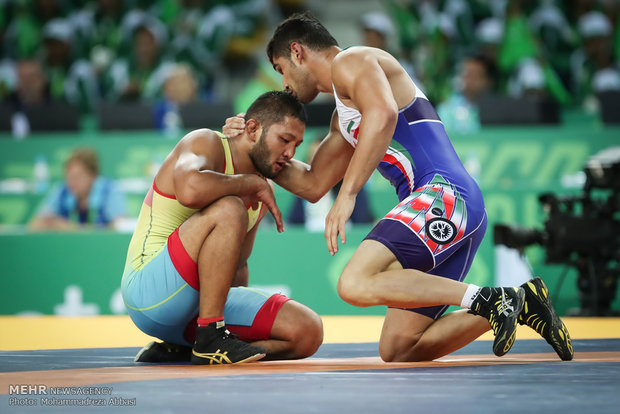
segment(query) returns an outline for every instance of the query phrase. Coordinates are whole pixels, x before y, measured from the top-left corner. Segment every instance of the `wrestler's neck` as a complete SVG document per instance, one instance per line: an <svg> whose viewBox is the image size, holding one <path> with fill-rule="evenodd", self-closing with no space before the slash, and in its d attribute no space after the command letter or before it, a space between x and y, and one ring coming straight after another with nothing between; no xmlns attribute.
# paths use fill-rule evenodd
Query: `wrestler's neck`
<svg viewBox="0 0 620 414"><path fill-rule="evenodd" d="M249 156L250 145L249 144L249 138L244 134L228 139L235 172L235 174L259 174L254 164Z"/></svg>
<svg viewBox="0 0 620 414"><path fill-rule="evenodd" d="M317 81L317 88L319 92L326 93L333 93L332 82L332 71L331 69L332 63L336 55L342 51L342 49L336 46L332 46L326 50L317 52L312 51L308 62L308 66L311 72L314 74Z"/></svg>

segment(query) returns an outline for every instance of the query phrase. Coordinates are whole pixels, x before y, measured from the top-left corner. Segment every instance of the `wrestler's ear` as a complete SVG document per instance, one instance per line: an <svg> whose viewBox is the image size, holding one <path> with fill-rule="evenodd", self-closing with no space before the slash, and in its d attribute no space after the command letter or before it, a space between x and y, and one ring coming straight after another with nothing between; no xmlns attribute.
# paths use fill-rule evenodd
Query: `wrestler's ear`
<svg viewBox="0 0 620 414"><path fill-rule="evenodd" d="M256 142L257 142L260 137L260 136L262 129L260 124L257 120L253 119L249 119L246 123L245 126L245 130L247 134L251 141Z"/></svg>
<svg viewBox="0 0 620 414"><path fill-rule="evenodd" d="M297 64L301 64L302 61L304 56L304 49L303 47L300 43L296 42L292 42L290 46L291 51L291 55L290 56L291 60Z"/></svg>

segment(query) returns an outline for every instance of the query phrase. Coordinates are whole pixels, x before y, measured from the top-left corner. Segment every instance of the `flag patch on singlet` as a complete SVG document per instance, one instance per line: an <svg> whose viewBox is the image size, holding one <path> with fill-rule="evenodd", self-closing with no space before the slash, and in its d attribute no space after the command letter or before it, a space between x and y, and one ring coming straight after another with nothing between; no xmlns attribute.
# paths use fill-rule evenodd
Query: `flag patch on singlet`
<svg viewBox="0 0 620 414"><path fill-rule="evenodd" d="M431 182L414 192L395 207L385 218L399 220L412 229L428 247L433 254L437 254L457 242L464 236L467 223L467 214L465 202L455 188L440 175L436 175Z"/></svg>

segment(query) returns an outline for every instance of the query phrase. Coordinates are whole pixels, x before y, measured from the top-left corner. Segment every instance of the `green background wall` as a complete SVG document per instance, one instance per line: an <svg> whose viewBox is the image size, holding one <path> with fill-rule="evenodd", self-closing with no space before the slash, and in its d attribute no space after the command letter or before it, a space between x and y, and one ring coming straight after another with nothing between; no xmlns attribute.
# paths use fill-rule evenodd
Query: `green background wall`
<svg viewBox="0 0 620 414"><path fill-rule="evenodd" d="M0 139L0 270L3 288L0 292L0 314L31 312L48 314L62 312L64 308L54 306L80 303L81 311L105 314L123 312L118 291L129 235L104 231L73 234L28 234L22 229L43 196L27 188L32 182L33 160L42 153L50 164L51 180L60 180L62 173L62 162L73 147L86 145L95 147L101 156L103 173L120 179L127 190L131 214L136 216L154 170L175 143L155 133L106 133L85 132L68 136L61 134L38 135L23 141ZM456 150L482 187L489 217L489 229L467 280L479 284L493 284L495 280L495 257L492 235L493 224L500 222L540 228L546 218L536 198L541 192L552 191L559 194L580 192L580 173L587 158L604 148L620 145L620 128L605 128L596 122L566 122L560 127L483 129L478 135L452 135ZM322 314L382 314L385 308L358 309L347 305L338 298L335 289L337 278L347 259L371 227L360 226L349 229L347 245L333 258L328 254L322 233L311 233L290 224L284 234L278 234L268 222L260 228L253 256L250 261L251 283L284 290ZM535 272L546 279L561 313L579 305L575 272L570 270L557 296L558 280L565 267L544 265L544 250L530 247L527 256ZM396 198L389 184L378 175L374 175L367 186L375 216L382 216L395 204ZM285 216L294 198L278 187L276 196ZM322 130L312 130L306 138L307 143L322 134ZM620 309L618 295L613 308ZM80 289L66 289L74 285ZM303 149L298 156L303 158Z"/></svg>

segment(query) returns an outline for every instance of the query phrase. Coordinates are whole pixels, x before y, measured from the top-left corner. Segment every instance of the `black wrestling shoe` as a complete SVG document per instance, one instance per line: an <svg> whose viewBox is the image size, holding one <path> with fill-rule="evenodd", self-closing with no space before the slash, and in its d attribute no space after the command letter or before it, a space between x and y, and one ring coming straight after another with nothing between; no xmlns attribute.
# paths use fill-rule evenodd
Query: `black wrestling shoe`
<svg viewBox="0 0 620 414"><path fill-rule="evenodd" d="M510 350L516 338L517 320L524 306L525 296L525 291L522 287L514 288L502 288L482 287L472 303L471 312L477 315L480 315L488 319L495 336L493 347L494 354L498 356L503 356Z"/></svg>
<svg viewBox="0 0 620 414"><path fill-rule="evenodd" d="M134 362L163 363L170 362L188 362L191 360L192 348L190 347L173 344L166 342L150 342L138 352L134 359Z"/></svg>
<svg viewBox="0 0 620 414"><path fill-rule="evenodd" d="M198 327L196 331L196 340L193 350L192 348L191 362L196 365L231 364L243 363L256 361L266 356L266 352L265 348L253 346L238 339L236 335L230 333L225 327L224 322L215 322L206 326Z"/></svg>
<svg viewBox="0 0 620 414"><path fill-rule="evenodd" d="M536 277L521 285L525 292L525 304L523 309L518 318L518 323L522 325L526 325L534 330L542 336L553 348L561 359L565 361L572 360L574 355L571 338L565 325L556 313L549 297L548 289L540 277Z"/></svg>

